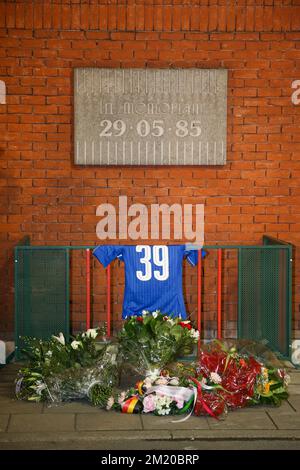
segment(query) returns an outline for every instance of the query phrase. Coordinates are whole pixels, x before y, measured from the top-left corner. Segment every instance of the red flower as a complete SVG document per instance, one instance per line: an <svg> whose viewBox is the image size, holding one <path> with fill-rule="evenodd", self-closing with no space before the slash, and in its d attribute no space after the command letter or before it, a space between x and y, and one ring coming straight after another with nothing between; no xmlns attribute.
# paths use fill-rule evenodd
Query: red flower
<svg viewBox="0 0 300 470"><path fill-rule="evenodd" d="M191 324L190 323L180 322L179 321L179 325L183 328L188 328L186 329L191 330L192 328Z"/></svg>
<svg viewBox="0 0 300 470"><path fill-rule="evenodd" d="M137 319L136 320L140 322L143 322L143 317L137 317Z"/></svg>

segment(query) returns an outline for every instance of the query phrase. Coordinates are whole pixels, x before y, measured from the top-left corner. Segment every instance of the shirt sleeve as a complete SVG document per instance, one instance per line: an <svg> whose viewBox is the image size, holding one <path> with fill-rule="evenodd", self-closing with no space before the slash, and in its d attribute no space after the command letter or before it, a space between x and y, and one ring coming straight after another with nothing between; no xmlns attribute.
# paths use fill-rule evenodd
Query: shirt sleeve
<svg viewBox="0 0 300 470"><path fill-rule="evenodd" d="M119 259L123 259L122 246L116 245L100 245L102 246L98 246L93 250L93 254L104 267L107 267L111 262L112 261L117 258Z"/></svg>
<svg viewBox="0 0 300 470"><path fill-rule="evenodd" d="M185 250L184 255L190 264L193 266L197 265L198 261L198 249L193 250L189 249L190 250ZM202 259L207 255L207 252L206 251L202 249L201 251L201 255Z"/></svg>

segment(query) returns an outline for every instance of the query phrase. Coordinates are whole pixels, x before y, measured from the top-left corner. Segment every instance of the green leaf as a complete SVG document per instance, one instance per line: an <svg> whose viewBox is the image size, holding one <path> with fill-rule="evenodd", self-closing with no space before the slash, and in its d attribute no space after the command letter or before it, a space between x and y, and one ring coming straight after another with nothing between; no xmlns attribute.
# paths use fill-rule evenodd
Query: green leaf
<svg viewBox="0 0 300 470"><path fill-rule="evenodd" d="M182 327L178 325L173 325L175 326L172 326L171 330L171 334L174 336L177 341L179 341L182 335Z"/></svg>
<svg viewBox="0 0 300 470"><path fill-rule="evenodd" d="M279 394L286 393L286 389L285 388L281 386L282 387L277 388L271 391L275 394Z"/></svg>

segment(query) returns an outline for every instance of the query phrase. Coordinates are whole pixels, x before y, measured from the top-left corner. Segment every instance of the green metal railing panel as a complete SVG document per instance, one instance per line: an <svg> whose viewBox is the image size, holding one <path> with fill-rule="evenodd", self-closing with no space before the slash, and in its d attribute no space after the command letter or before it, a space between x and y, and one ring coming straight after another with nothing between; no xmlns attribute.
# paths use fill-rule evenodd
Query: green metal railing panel
<svg viewBox="0 0 300 470"><path fill-rule="evenodd" d="M284 247L286 249L280 251L279 265L280 281L280 297L279 295L280 317L281 344L286 341L285 349L288 351L284 356L290 358L292 351L292 289L293 267L293 245L285 241L266 235L263 236L263 247L276 246ZM283 334L284 332L286 337L285 339Z"/></svg>
<svg viewBox="0 0 300 470"><path fill-rule="evenodd" d="M27 336L31 336L43 339L50 338L52 334L63 332L68 339L69 333L69 251L63 248L48 251L39 249L29 250L22 247L16 247L15 252L15 320L16 342L16 356L20 358L23 345L22 337Z"/></svg>
<svg viewBox="0 0 300 470"><path fill-rule="evenodd" d="M280 245L279 240L268 246L262 246L258 249L245 248L239 248L239 273L238 280L239 300L238 337L261 341L265 341L268 346L285 357L290 357L291 337L291 256L290 245ZM266 251L266 247L274 248Z"/></svg>

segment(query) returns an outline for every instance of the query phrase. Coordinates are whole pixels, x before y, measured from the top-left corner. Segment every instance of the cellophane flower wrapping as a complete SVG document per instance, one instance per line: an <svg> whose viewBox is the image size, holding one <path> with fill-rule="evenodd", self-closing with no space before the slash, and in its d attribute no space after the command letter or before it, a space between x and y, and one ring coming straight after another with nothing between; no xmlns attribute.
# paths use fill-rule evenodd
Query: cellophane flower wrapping
<svg viewBox="0 0 300 470"><path fill-rule="evenodd" d="M130 365L133 370L142 376L148 376L154 374L158 374L168 363L173 361L179 356L192 353L194 345L198 342L199 333L193 328L190 321L183 321L179 318L173 318L164 314L159 311L155 312L145 312L140 316L132 316L125 322L123 327L118 336L120 346L120 350L123 362Z"/></svg>
<svg viewBox="0 0 300 470"><path fill-rule="evenodd" d="M288 397L287 389L288 375L280 362L270 350L260 343L250 342L240 342L222 343L218 341L213 341L201 349L196 372L195 384L198 385L198 397L197 404L194 410L195 414L211 414L217 416L229 410L256 404L263 404L280 405L281 401Z"/></svg>
<svg viewBox="0 0 300 470"><path fill-rule="evenodd" d="M114 401L113 408L124 413L152 413L159 416L170 415L180 415L186 413L191 412L194 404L194 387L188 383L185 379L169 375L166 370L157 375L154 374L138 381L134 387L120 393L114 397Z"/></svg>
<svg viewBox="0 0 300 470"><path fill-rule="evenodd" d="M117 359L118 348L117 344L108 344L100 348L96 348L97 329L92 329L78 335L67 342L61 333L47 341L39 340L32 338L26 338L27 347L24 351L29 360L29 364L20 370L16 382L16 398L32 401L46 401L53 404L58 404L65 401L84 399L88 399L93 402L93 387L100 387L101 391L106 390L110 392L119 381L119 365Z"/></svg>

